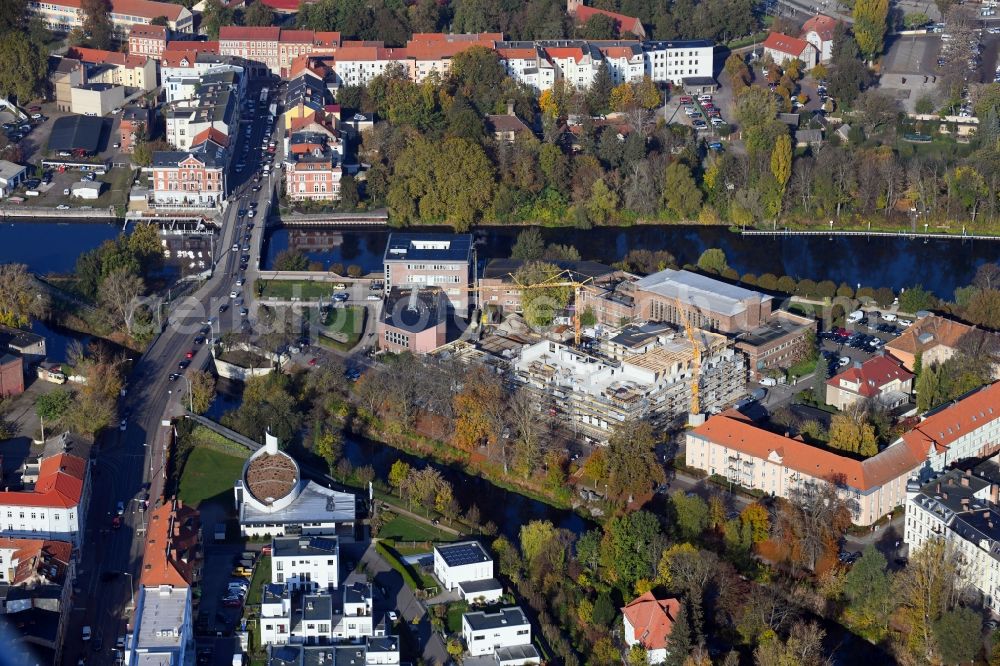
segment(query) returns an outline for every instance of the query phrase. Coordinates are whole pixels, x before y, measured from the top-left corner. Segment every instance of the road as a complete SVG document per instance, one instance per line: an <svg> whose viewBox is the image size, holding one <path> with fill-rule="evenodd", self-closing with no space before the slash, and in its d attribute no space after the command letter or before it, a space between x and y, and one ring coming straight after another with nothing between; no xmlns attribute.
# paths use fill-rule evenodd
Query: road
<svg viewBox="0 0 1000 666"><path fill-rule="evenodd" d="M257 201L260 224L256 224L249 243L259 256L267 210L279 179L263 177L259 191L254 192L252 178L258 167L261 143L270 132L265 123L254 121L249 136L242 131L235 145L237 163L246 144L247 167L240 173L231 168L232 195L221 221L219 252L213 274L191 297L174 305L167 318L168 324L136 364L127 380L127 390L120 411L128 416L126 431L113 431L103 437L92 453L92 490L77 580L73 612L67 630L62 663L74 666L83 655L89 664L110 664L115 662L114 641L127 631L144 545L144 514L138 510L138 500L148 483L150 498L160 497L164 480L164 449L171 431L160 423L182 411L180 400L186 398L186 376L170 379L189 350L195 351L189 371L209 364L209 346L194 347L193 338L210 322L213 336L245 325L229 296L240 270L240 253L230 250L234 243L244 244L240 210L248 210L251 201ZM110 524L118 501L126 503L122 526L116 530ZM91 625L95 638L85 647L80 635L84 625ZM247 99L257 99L262 82L251 82Z"/></svg>

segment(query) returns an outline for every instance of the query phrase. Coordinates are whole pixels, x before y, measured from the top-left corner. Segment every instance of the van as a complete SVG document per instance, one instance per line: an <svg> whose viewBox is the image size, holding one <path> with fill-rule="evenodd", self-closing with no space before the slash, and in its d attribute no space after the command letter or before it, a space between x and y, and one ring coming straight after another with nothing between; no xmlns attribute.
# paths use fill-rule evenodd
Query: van
<svg viewBox="0 0 1000 666"><path fill-rule="evenodd" d="M856 310L847 315L846 320L847 323L856 323L860 321L864 317L864 313L860 310Z"/></svg>
<svg viewBox="0 0 1000 666"><path fill-rule="evenodd" d="M896 314L892 313L883 313L883 319L888 322L893 322L897 320L897 318Z"/></svg>
<svg viewBox="0 0 1000 666"><path fill-rule="evenodd" d="M698 101L703 103L706 102L711 102L713 98L712 97L712 96L707 94L703 94L698 97Z"/></svg>
<svg viewBox="0 0 1000 666"><path fill-rule="evenodd" d="M760 385L765 386L772 387L777 385L777 380L772 377L765 377L760 380Z"/></svg>

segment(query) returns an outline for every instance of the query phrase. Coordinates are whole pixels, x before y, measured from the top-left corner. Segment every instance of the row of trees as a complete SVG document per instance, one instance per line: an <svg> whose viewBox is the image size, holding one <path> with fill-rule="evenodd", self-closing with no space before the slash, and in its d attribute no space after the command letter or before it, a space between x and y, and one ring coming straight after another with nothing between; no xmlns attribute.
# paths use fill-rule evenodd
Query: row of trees
<svg viewBox="0 0 1000 666"><path fill-rule="evenodd" d="M47 60L49 52L47 44L52 37L39 17L29 18L26 0L3 0L0 4L0 95L7 97L16 97L23 103L28 101L44 93L48 69Z"/></svg>

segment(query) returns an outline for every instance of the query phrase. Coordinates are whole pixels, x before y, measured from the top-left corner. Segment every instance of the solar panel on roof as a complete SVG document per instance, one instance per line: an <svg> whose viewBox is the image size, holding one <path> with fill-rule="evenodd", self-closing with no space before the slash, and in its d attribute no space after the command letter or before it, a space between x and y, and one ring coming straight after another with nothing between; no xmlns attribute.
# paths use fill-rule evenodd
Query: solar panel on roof
<svg viewBox="0 0 1000 666"><path fill-rule="evenodd" d="M437 548L448 566L461 566L474 563L488 561L487 557L478 543L467 543L450 546L441 547Z"/></svg>

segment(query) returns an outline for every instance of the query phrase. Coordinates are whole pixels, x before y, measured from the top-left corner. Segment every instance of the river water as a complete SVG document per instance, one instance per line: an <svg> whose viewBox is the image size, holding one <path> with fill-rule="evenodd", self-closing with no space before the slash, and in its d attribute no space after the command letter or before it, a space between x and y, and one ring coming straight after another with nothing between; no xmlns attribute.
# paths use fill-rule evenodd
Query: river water
<svg viewBox="0 0 1000 666"><path fill-rule="evenodd" d="M897 290L919 284L945 299L952 299L955 288L969 284L979 264L1000 261L1000 241L939 240L927 241L897 237L830 236L742 236L717 226L643 225L630 227L598 227L588 230L568 228L539 228L547 242L574 245L584 259L612 263L621 259L632 249L667 250L675 256L680 264L694 263L705 249L717 247L725 251L729 265L740 273L787 275L800 279L805 278L874 287L887 286ZM270 268L278 253L290 247L304 252L311 260L321 262L325 269L335 263L360 265L365 271L380 271L388 230L310 230L278 228L269 230L265 246L265 268ZM512 246L523 227L483 227L475 230L480 260L508 257Z"/></svg>
<svg viewBox="0 0 1000 666"><path fill-rule="evenodd" d="M121 226L105 223L80 223L16 222L0 224L0 263L18 262L26 264L32 272L43 275L51 273L67 273L73 271L79 254L97 247L104 241L117 237L121 230Z"/></svg>

